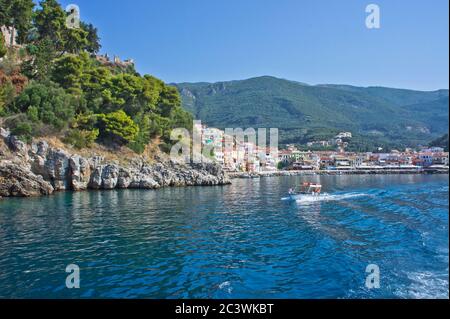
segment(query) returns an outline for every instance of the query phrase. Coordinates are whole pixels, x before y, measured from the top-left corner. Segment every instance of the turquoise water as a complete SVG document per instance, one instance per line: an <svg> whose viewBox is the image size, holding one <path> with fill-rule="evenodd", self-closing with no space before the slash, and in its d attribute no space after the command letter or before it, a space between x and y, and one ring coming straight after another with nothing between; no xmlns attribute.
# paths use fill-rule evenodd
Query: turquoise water
<svg viewBox="0 0 450 319"><path fill-rule="evenodd" d="M282 200L288 188L297 182L306 181L306 177L278 177L255 180L234 180L233 185L217 187L170 188L152 191L131 190L72 193L60 193L50 197L30 199L8 199L0 201L0 297L7 298L278 298L449 298L448 226L449 198L448 175L393 175L389 176L333 176L309 177L307 181L320 181L328 195L323 201L298 203ZM366 267L369 263L378 265L381 273L379 290L365 288ZM65 267L75 263L80 267L81 289L67 289Z"/></svg>

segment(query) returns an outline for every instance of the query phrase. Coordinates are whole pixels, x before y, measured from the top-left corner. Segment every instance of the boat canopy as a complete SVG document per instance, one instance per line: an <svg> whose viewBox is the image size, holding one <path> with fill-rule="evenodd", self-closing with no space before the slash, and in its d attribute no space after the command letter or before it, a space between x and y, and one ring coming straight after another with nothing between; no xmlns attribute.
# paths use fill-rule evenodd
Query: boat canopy
<svg viewBox="0 0 450 319"><path fill-rule="evenodd" d="M304 183L303 183L298 187L294 187L299 190L300 193L314 193L318 194L321 192L322 186L321 184L306 182Z"/></svg>

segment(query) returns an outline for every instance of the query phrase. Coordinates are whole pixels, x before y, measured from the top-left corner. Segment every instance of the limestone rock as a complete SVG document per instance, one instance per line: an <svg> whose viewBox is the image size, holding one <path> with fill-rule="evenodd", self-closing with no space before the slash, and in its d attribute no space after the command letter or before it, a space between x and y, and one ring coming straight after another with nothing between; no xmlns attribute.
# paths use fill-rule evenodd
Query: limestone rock
<svg viewBox="0 0 450 319"><path fill-rule="evenodd" d="M102 182L101 187L104 189L114 189L118 183L119 172L119 168L117 165L111 164L112 165L107 165L103 167L102 173L101 176Z"/></svg>
<svg viewBox="0 0 450 319"><path fill-rule="evenodd" d="M131 183L132 183L133 179L132 173L128 170L125 169L121 167L119 170L119 173L117 183L117 188L125 189L130 187Z"/></svg>
<svg viewBox="0 0 450 319"><path fill-rule="evenodd" d="M80 156L76 155L69 158L71 188L76 191L83 190L87 189L89 184L91 171L89 161L84 158Z"/></svg>
<svg viewBox="0 0 450 319"><path fill-rule="evenodd" d="M6 139L7 144L12 151L16 153L19 157L23 158L28 161L28 156L27 152L28 148L26 144L27 143L25 143L15 136L9 135Z"/></svg>
<svg viewBox="0 0 450 319"><path fill-rule="evenodd" d="M44 195L48 195L52 194L54 190L51 184L47 182L40 176L35 175L30 171L16 164L5 164L0 166L0 197L8 197L12 196L17 197L27 197Z"/></svg>
<svg viewBox="0 0 450 319"><path fill-rule="evenodd" d="M49 180L52 184L55 190L66 190L70 189L70 169L69 160L71 156L65 151L61 149L52 149L52 148L48 150L44 167L44 179Z"/></svg>
<svg viewBox="0 0 450 319"><path fill-rule="evenodd" d="M102 185L102 173L103 167L101 166L99 166L95 168L90 177L90 179L88 187L92 189L100 189Z"/></svg>
<svg viewBox="0 0 450 319"><path fill-rule="evenodd" d="M32 196L50 194L54 191L63 190L73 190L78 191L88 189L124 189L128 188L149 189L156 189L161 187L174 186L217 185L230 183L228 177L219 165L212 163L193 164L189 165L182 162L174 161L158 157L155 164L150 165L138 156L130 160L130 164L124 167L115 162L106 162L104 158L100 156L85 158L78 155L70 154L65 150L51 147L44 139L29 146L3 129L1 134L6 144L17 155L13 162L0 161L1 174L0 181L0 196Z"/></svg>

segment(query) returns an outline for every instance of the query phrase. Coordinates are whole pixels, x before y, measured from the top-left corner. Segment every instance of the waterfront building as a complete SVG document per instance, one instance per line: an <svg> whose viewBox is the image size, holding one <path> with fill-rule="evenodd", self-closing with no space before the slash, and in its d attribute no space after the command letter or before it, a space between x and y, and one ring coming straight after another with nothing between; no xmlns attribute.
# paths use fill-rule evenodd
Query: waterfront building
<svg viewBox="0 0 450 319"><path fill-rule="evenodd" d="M425 152L423 153L419 153L417 157L416 156L415 164L420 166L427 167L431 166L433 163L433 153L429 152Z"/></svg>
<svg viewBox="0 0 450 319"><path fill-rule="evenodd" d="M279 153L279 162L283 162L281 163L286 164L289 162L291 154L291 151L289 150L281 150Z"/></svg>
<svg viewBox="0 0 450 319"><path fill-rule="evenodd" d="M334 158L330 156L321 156L320 159L320 168L322 169L326 169L328 167L334 166Z"/></svg>
<svg viewBox="0 0 450 319"><path fill-rule="evenodd" d="M435 153L433 154L432 163L434 165L441 165L448 166L449 164L449 153L439 152L440 153Z"/></svg>

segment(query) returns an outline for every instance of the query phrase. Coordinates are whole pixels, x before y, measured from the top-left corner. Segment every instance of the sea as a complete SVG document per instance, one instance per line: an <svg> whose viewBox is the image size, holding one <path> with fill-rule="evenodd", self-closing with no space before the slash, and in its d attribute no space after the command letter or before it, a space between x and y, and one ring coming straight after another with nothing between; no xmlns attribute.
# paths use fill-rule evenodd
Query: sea
<svg viewBox="0 0 450 319"><path fill-rule="evenodd" d="M232 185L207 187L185 187L154 190L122 190L75 192L62 192L49 197L0 199L0 298L147 298L151 299L200 298L285 298L296 299L449 298L449 175L348 175L343 176L290 176L253 179L234 179ZM311 200L289 201L286 196L289 188L304 182L322 183L324 196Z"/></svg>

